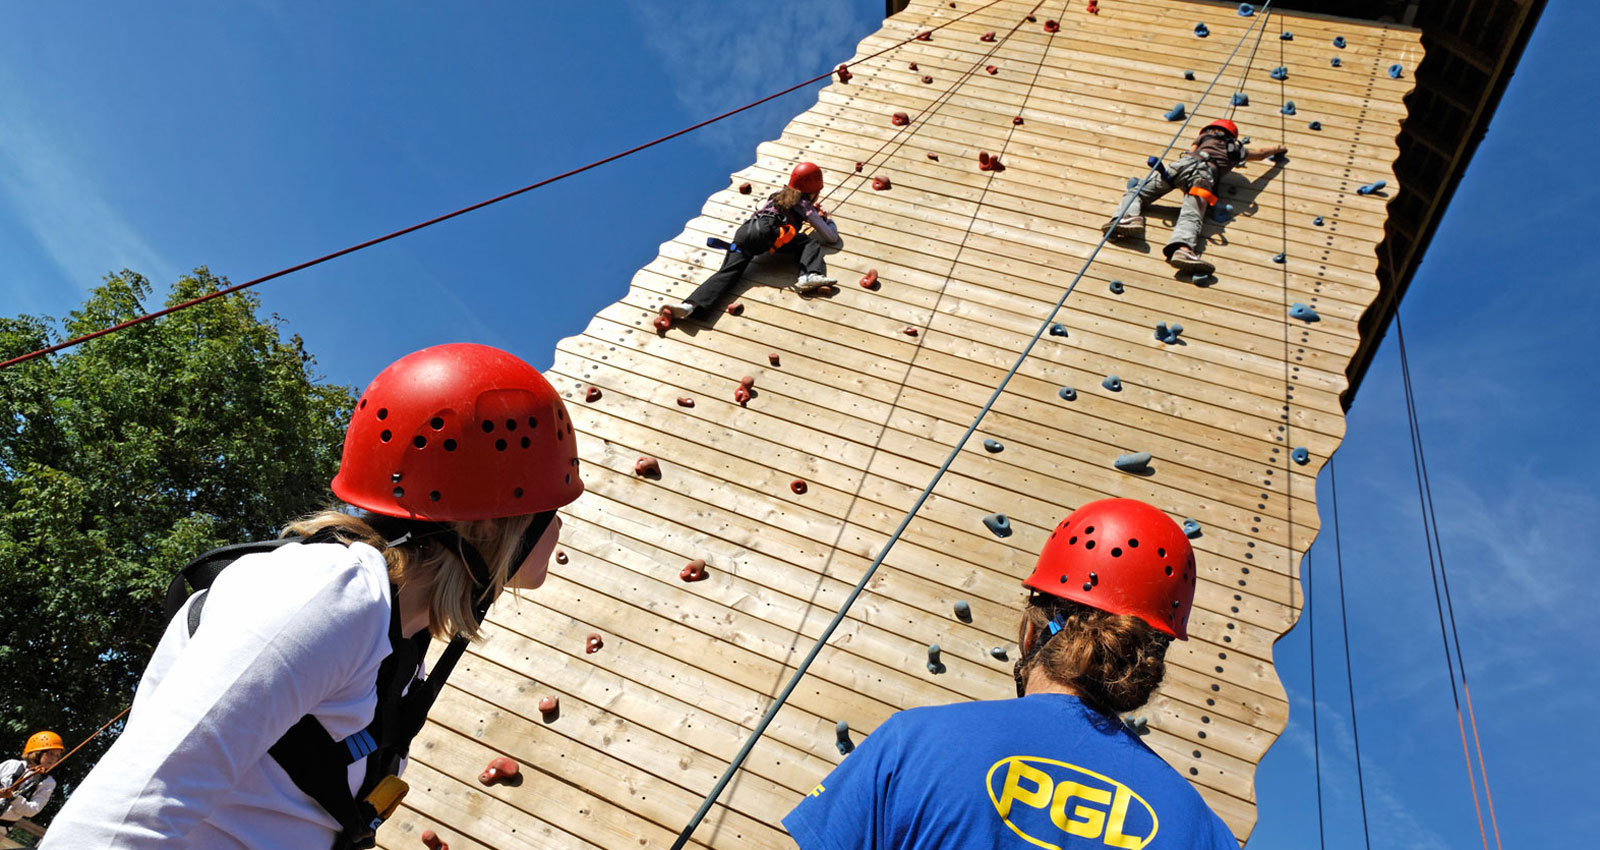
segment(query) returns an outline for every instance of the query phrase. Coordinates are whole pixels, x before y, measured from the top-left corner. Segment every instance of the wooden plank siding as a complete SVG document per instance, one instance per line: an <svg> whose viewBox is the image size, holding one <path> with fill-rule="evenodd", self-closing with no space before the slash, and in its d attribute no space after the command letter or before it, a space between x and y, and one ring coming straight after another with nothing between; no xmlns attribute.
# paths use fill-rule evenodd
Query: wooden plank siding
<svg viewBox="0 0 1600 850"><path fill-rule="evenodd" d="M834 81L637 273L624 295L558 348L551 374L577 425L588 493L564 512L563 555L543 589L495 605L483 640L462 663L413 752L411 797L379 836L384 847L412 847L429 827L456 847L667 847L1093 249L1126 184L1177 130L1162 114L1180 101L1197 114L1180 146L1206 121L1223 116L1242 71L1251 103L1233 115L1248 136L1292 148L1284 168L1255 163L1234 173L1218 193L1240 216L1206 231L1217 280L1203 287L1176 276L1157 251L1175 214L1176 195L1150 209L1149 247L1107 244L1057 316L1068 335L1043 337L694 838L699 847L791 847L779 819L838 762L833 724L846 719L859 738L900 708L1012 695L1010 668L989 650L1014 646L1024 578L1049 531L1072 508L1102 496L1138 497L1203 526L1195 542L1201 575L1189 641L1172 645L1167 682L1145 710L1151 746L1192 781L1243 841L1255 823L1253 770L1288 720L1271 650L1300 614L1299 560L1319 529L1314 477L1343 437L1345 372L1360 341L1358 321L1379 292L1374 276L1409 74L1392 80L1385 69L1421 61L1418 32L1400 26L1275 13L1260 40L1248 38L1203 106L1195 102L1256 18L1238 18L1235 5L1166 0L1104 0L1094 16L1077 0L1042 4L1037 21L1009 31L1035 4L917 1L859 44L858 58L969 13L933 35L856 65L849 85ZM650 324L660 306L686 297L722 260L705 238L730 236L800 159L821 164L844 243L827 261L843 286L831 297L798 297L789 260L757 261L739 297L746 309L657 334ZM481 788L472 778L497 753L519 759L528 777L520 787ZM1122 474L1110 461L1131 450L1154 453L1153 475ZM994 510L1010 515L1015 534L998 540L979 521ZM1156 321L1182 322L1184 345L1162 345L1152 334ZM708 561L710 580L683 584L677 571L695 557ZM741 375L755 376L756 396L743 407L731 398ZM641 454L661 460L659 480L631 473ZM1288 319L1292 301L1315 306L1320 323ZM978 151L1001 154L1004 173L978 171ZM946 673L925 670L929 643L941 644ZM540 697L561 697L559 717L540 716ZM1356 187L1382 178L1387 192L1362 197ZM971 624L952 616L956 600L972 605ZM889 125L896 110L917 116L908 129ZM589 632L605 636L599 653L583 652ZM1121 393L1100 387L1110 373L1124 381ZM890 177L889 192L869 188L872 176ZM872 268L882 288L855 285Z"/></svg>

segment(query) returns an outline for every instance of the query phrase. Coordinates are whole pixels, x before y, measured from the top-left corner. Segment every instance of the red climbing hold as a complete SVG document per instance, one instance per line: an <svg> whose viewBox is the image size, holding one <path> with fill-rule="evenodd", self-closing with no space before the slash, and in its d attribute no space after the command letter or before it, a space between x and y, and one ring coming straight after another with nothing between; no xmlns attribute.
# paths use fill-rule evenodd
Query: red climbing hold
<svg viewBox="0 0 1600 850"><path fill-rule="evenodd" d="M955 2L951 2L948 4L949 8L954 9L956 8L956 4Z"/></svg>
<svg viewBox="0 0 1600 850"><path fill-rule="evenodd" d="M845 64L840 64L836 70L837 77L840 83L848 83L853 76Z"/></svg>
<svg viewBox="0 0 1600 850"><path fill-rule="evenodd" d="M603 647L604 643L600 633L591 633L586 640L586 654L593 654Z"/></svg>
<svg viewBox="0 0 1600 850"><path fill-rule="evenodd" d="M735 401L742 406L748 403L752 396L750 391L742 387L735 389L734 396Z"/></svg>
<svg viewBox="0 0 1600 850"><path fill-rule="evenodd" d="M992 156L985 152L979 152L979 166L981 171L989 171L998 173L1005 170L1005 167L998 156Z"/></svg>
<svg viewBox="0 0 1600 850"><path fill-rule="evenodd" d="M1044 22L1043 30L1048 33L1055 33L1059 31L1059 23L1054 20L1048 20Z"/></svg>
<svg viewBox="0 0 1600 850"><path fill-rule="evenodd" d="M768 354L769 363L773 366L780 366L780 355L776 352L772 352Z"/></svg>
<svg viewBox="0 0 1600 850"><path fill-rule="evenodd" d="M695 559L684 566L680 572L680 579L685 582L695 582L703 580L708 577L706 570L706 562L702 559Z"/></svg>
<svg viewBox="0 0 1600 850"><path fill-rule="evenodd" d="M1086 11L1092 14L1098 15L1099 11L1100 11L1097 4L1097 0L1089 0Z"/></svg>
<svg viewBox="0 0 1600 850"><path fill-rule="evenodd" d="M744 389L748 390L752 389L755 381L754 377L746 375L740 379L739 386Z"/></svg>
<svg viewBox="0 0 1600 850"><path fill-rule="evenodd" d="M740 302L734 302L727 306L726 311L729 315L740 316L744 311L744 305Z"/></svg>
<svg viewBox="0 0 1600 850"><path fill-rule="evenodd" d="M933 82L933 78L928 75L923 75L921 81L925 84L930 84Z"/></svg>
<svg viewBox="0 0 1600 850"><path fill-rule="evenodd" d="M1024 123L1024 119L1020 116L1013 117L1013 125L1018 126L1022 125Z"/></svg>
<svg viewBox="0 0 1600 850"><path fill-rule="evenodd" d="M565 551L561 549L557 549L554 556L558 564L565 564L569 562L569 557Z"/></svg>
<svg viewBox="0 0 1600 850"><path fill-rule="evenodd" d="M790 488L794 494L801 495L806 494L808 487L807 482L801 479L796 479L791 482Z"/></svg>
<svg viewBox="0 0 1600 850"><path fill-rule="evenodd" d="M902 333L908 336L913 337L918 336L919 332L917 328L911 326L907 326L902 329Z"/></svg>
<svg viewBox="0 0 1600 850"><path fill-rule="evenodd" d="M996 75L998 72L998 67L994 65L986 66L986 71L991 75Z"/></svg>
<svg viewBox="0 0 1600 850"><path fill-rule="evenodd" d="M538 708L541 714L548 716L558 713L559 709L559 698L555 696L546 696L539 701Z"/></svg>
<svg viewBox="0 0 1600 850"><path fill-rule="evenodd" d="M598 400L602 397L602 392L598 387L592 386L588 388L586 395L586 401L592 403Z"/></svg>
<svg viewBox="0 0 1600 850"><path fill-rule="evenodd" d="M749 195L752 191L752 185L748 182L744 182L739 185L738 190L740 194Z"/></svg>
<svg viewBox="0 0 1600 850"><path fill-rule="evenodd" d="M939 156L935 153L929 151L926 155L929 160L934 161L939 161Z"/></svg>
<svg viewBox="0 0 1600 850"><path fill-rule="evenodd" d="M918 63L914 62L910 62L908 66L909 70L915 71L919 70Z"/></svg>
<svg viewBox="0 0 1600 850"><path fill-rule="evenodd" d="M885 191L893 187L888 177L882 176L875 176L872 180L872 189L876 191Z"/></svg>
<svg viewBox="0 0 1600 850"><path fill-rule="evenodd" d="M498 783L517 784L520 778L520 766L513 760L503 757L497 757L489 762L488 766L478 777L479 784L490 786Z"/></svg>
<svg viewBox="0 0 1600 850"><path fill-rule="evenodd" d="M897 112L892 115L891 122L893 126L907 126L910 122L910 118L908 114L904 112ZM858 167L857 171L862 170ZM858 166L862 164L858 163Z"/></svg>
<svg viewBox="0 0 1600 850"><path fill-rule="evenodd" d="M641 456L636 462L634 471L636 475L644 477L659 477L661 473L659 463L655 458L647 456Z"/></svg>
<svg viewBox="0 0 1600 850"><path fill-rule="evenodd" d="M696 405L694 399L687 397L679 397L677 401L678 406L686 408L692 408Z"/></svg>
<svg viewBox="0 0 1600 850"><path fill-rule="evenodd" d="M990 31L982 35L979 39L982 42L996 42L996 32Z"/></svg>
<svg viewBox="0 0 1600 850"><path fill-rule="evenodd" d="M673 325L674 318L669 308L663 307L660 311L657 317L653 322L654 327L661 332L665 332L671 329Z"/></svg>
<svg viewBox="0 0 1600 850"><path fill-rule="evenodd" d="M879 276L876 269L869 269L867 273L859 281L861 287L869 289L876 288Z"/></svg>
<svg viewBox="0 0 1600 850"><path fill-rule="evenodd" d="M423 844L430 850L449 850L449 845L441 840L433 830L424 830L420 837Z"/></svg>
<svg viewBox="0 0 1600 850"><path fill-rule="evenodd" d="M925 31L920 33L916 36L916 40L923 41L931 41L932 35L932 31Z"/></svg>

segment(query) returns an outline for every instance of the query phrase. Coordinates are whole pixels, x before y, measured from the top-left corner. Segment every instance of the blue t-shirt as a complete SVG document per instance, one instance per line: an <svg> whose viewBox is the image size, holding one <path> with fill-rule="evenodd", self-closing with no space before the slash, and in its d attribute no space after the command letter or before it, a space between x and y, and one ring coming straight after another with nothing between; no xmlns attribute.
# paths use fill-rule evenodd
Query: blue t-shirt
<svg viewBox="0 0 1600 850"><path fill-rule="evenodd" d="M1109 847L1124 850L1238 850L1232 832L1206 805L1194 788L1118 721L1087 708L1076 696L1048 693L1013 699L912 709L894 715L875 731L782 821L802 850L925 850L929 848L1057 850Z"/></svg>

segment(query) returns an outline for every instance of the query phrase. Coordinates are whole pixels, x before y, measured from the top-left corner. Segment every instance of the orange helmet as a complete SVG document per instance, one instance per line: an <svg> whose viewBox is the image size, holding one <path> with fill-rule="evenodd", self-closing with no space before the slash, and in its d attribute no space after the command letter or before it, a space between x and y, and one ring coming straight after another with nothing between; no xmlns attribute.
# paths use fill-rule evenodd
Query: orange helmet
<svg viewBox="0 0 1600 850"><path fill-rule="evenodd" d="M431 347L403 357L375 376L358 402L346 434L340 470L330 485L337 496L349 504L383 515L431 521L488 519L550 512L575 500L582 492L573 428L563 401L545 378L529 364L499 348L459 342Z"/></svg>
<svg viewBox="0 0 1600 850"><path fill-rule="evenodd" d="M1202 133L1214 129L1220 129L1225 131L1235 138L1238 138L1239 134L1238 128L1234 121L1226 119L1218 119L1205 126L1202 130Z"/></svg>
<svg viewBox="0 0 1600 850"><path fill-rule="evenodd" d="M1196 570L1193 549L1181 528L1157 508L1133 499L1106 499L1085 504L1062 521L1045 544L1033 573L1022 583L1028 588L1115 614L1136 616L1157 630L1184 640L1196 586Z"/></svg>
<svg viewBox="0 0 1600 850"><path fill-rule="evenodd" d="M824 187L822 171L816 164L809 162L802 162L794 167L788 182L788 186L807 194L819 193Z"/></svg>
<svg viewBox="0 0 1600 850"><path fill-rule="evenodd" d="M51 731L40 731L28 738L23 751L24 757L40 752L64 749L64 743L59 735Z"/></svg>

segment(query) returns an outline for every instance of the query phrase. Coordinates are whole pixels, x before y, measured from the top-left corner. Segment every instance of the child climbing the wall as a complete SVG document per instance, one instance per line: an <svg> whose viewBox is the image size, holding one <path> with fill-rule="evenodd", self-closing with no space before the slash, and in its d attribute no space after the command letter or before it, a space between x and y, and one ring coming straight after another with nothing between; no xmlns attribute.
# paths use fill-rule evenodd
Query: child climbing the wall
<svg viewBox="0 0 1600 850"><path fill-rule="evenodd" d="M801 162L793 169L785 189L773 195L736 231L733 245L724 258L722 266L683 302L662 307L658 327L668 328L674 320L703 314L739 282L750 263L757 256L767 252L797 255L800 273L795 286L800 293L807 293L838 282L827 276L822 246L837 244L839 239L836 227L828 213L816 202L824 184L821 168L811 162ZM810 235L800 230L804 225L810 225Z"/></svg>
<svg viewBox="0 0 1600 850"><path fill-rule="evenodd" d="M50 731L41 731L27 738L21 758L0 762L0 836L21 819L38 815L48 802L56 786L56 781L47 774L63 754L64 744L59 735Z"/></svg>
<svg viewBox="0 0 1600 850"><path fill-rule="evenodd" d="M1196 585L1195 555L1182 530L1160 510L1133 499L1106 499L1081 506L1054 530L1024 586L1031 591L1019 627L1019 656L1013 671L1019 698L909 709L889 717L782 821L802 850L958 847L968 850L1135 847L1237 850L1238 842L1189 782L1146 746L1118 715L1143 706L1164 677L1164 655L1173 637L1184 641Z"/></svg>
<svg viewBox="0 0 1600 850"><path fill-rule="evenodd" d="M1144 207L1176 188L1184 191L1179 217L1164 249L1169 264L1183 271L1207 276L1215 271L1214 265L1199 255L1201 232L1207 209L1217 203L1216 188L1233 169L1247 161L1257 161L1287 154L1288 147L1248 148L1241 142L1237 125L1231 120L1219 119L1205 126L1187 152L1172 165L1164 165L1140 183L1129 187L1121 202L1128 206L1120 220L1107 223L1104 227L1112 239L1142 240L1145 233Z"/></svg>

